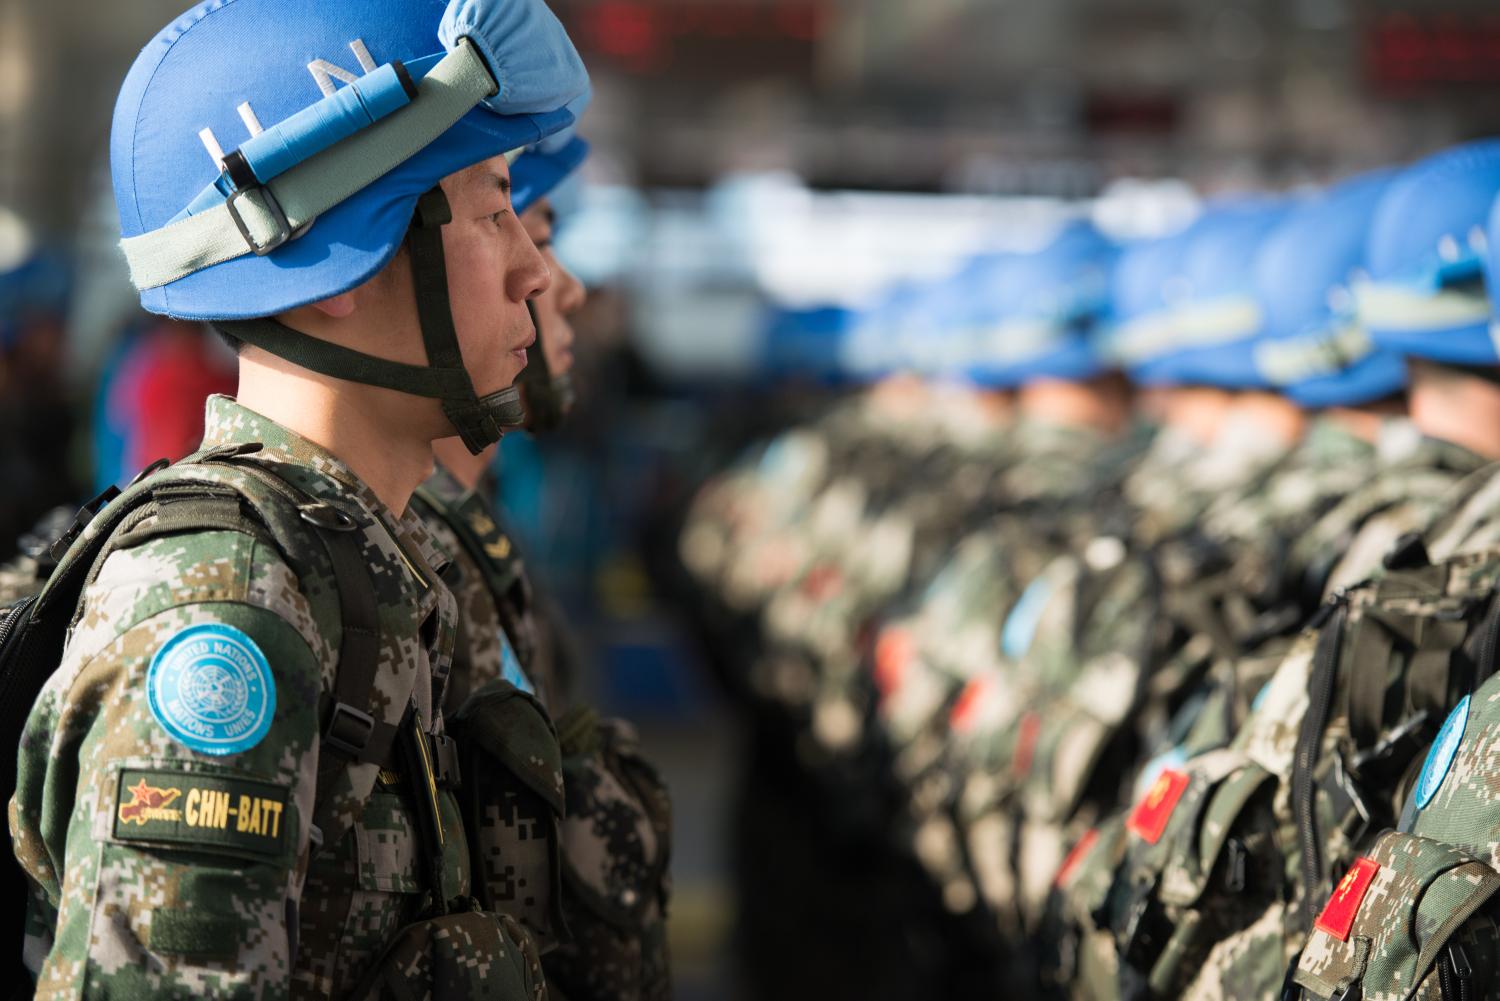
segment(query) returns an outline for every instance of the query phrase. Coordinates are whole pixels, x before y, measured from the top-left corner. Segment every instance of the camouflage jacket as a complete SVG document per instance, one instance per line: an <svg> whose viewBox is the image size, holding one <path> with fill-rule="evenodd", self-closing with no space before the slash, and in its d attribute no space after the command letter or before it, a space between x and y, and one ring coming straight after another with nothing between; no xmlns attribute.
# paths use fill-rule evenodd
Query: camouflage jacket
<svg viewBox="0 0 1500 1001"><path fill-rule="evenodd" d="M1309 703L1318 634L1308 632L1293 640L1229 747L1171 767L1181 783L1177 808L1163 811L1160 830L1149 843L1134 833L1127 837L1130 853L1111 862L1117 899L1133 899L1142 914L1163 914L1191 935L1162 936L1137 959L1138 966L1185 996L1217 998L1275 991L1306 930L1309 897L1323 892L1300 879L1299 832L1307 827L1294 808L1294 762ZM1311 553L1307 539L1342 547L1327 556L1343 557L1334 578L1381 576L1380 559L1399 535L1428 526L1459 523L1458 512L1480 508L1487 477L1473 453L1417 435L1401 421L1379 442L1376 474L1322 516L1293 549ZM1317 799L1319 843L1330 860L1348 859L1357 836L1347 829L1347 806L1340 814L1321 791ZM1392 817L1393 804L1368 798L1396 795L1403 758L1388 749L1396 775L1365 780L1363 811ZM1322 761L1355 759L1370 748L1351 744L1349 724L1337 712L1323 739ZM1208 844L1237 849L1241 860L1238 890L1223 884L1223 857L1211 883L1214 856L1202 854ZM1382 592L1372 584L1353 592L1351 623ZM1125 922L1113 928L1123 948L1150 940ZM1359 785L1355 777L1329 783L1319 771L1319 781L1343 794ZM1318 585L1334 562L1326 557L1321 565L1303 563ZM1345 642L1363 644L1381 631L1372 628ZM1419 616L1414 598L1397 599L1398 605ZM1132 885L1151 888L1147 896L1130 897ZM1424 599L1442 592L1430 587L1420 592ZM1139 805L1128 816L1137 819L1144 808ZM1150 793L1138 785L1142 804Z"/></svg>
<svg viewBox="0 0 1500 1001"><path fill-rule="evenodd" d="M427 783L441 827L431 845L433 810L419 813L406 786L378 762L344 766L319 797L320 697L331 695L337 665L338 605L333 573L298 578L275 546L233 530L158 536L110 555L87 590L59 668L41 692L22 735L11 827L19 860L35 884L25 953L42 997L217 996L251 999L341 994L430 902L468 896L469 866L460 813L448 788ZM431 740L443 734L442 697L455 631L457 607L435 571L446 561L414 514L397 517L337 457L227 398L208 401L205 445L260 442L264 450L245 460L271 465L282 479L352 517L378 599L380 631L372 708L392 727L410 718Z"/></svg>
<svg viewBox="0 0 1500 1001"><path fill-rule="evenodd" d="M1309 585L1330 593L1368 578L1379 571L1380 561L1402 535L1409 532L1429 532L1434 526L1453 518L1487 478L1482 474L1487 461L1466 448L1422 435L1409 420L1399 419L1386 423L1377 442L1372 476L1314 524L1296 543L1290 556L1293 564L1302 568Z"/></svg>
<svg viewBox="0 0 1500 1001"><path fill-rule="evenodd" d="M552 994L573 1001L656 1001L672 994L665 933L670 837L670 805L664 785L640 753L632 729L624 722L603 720L587 709L563 713L561 688L545 647L533 638L540 633L532 590L516 547L495 522L493 502L481 492L467 489L439 468L418 493L419 506L432 534L455 556L450 581L460 615L448 705L456 713L467 696L504 684L534 693L557 721L566 808L560 829L561 904L569 934L542 959ZM533 897L545 873L525 875L514 860L525 853L535 820L486 809L474 834L481 853L480 865L511 861L514 881L532 881L527 895Z"/></svg>

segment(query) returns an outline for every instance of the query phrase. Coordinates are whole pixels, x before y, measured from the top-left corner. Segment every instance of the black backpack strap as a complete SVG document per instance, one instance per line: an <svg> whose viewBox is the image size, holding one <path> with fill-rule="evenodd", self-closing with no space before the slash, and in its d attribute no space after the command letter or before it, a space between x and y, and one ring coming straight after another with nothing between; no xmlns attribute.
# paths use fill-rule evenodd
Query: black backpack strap
<svg viewBox="0 0 1500 1001"><path fill-rule="evenodd" d="M282 517L268 527L280 537L288 529L305 534L308 525L323 545L335 577L341 627L334 691L322 699L322 726L317 786L322 792L350 764L388 762L400 727L375 719L371 711L374 680L379 657L380 628L376 590L354 532L361 526L343 510L315 499L294 487L265 464L226 457L208 460L226 464L245 473L296 511L296 519Z"/></svg>
<svg viewBox="0 0 1500 1001"><path fill-rule="evenodd" d="M111 553L158 535L218 529L270 537L286 558L306 569L309 536L326 553L335 578L339 606L340 632L334 690L323 698L318 788L321 794L349 764L388 762L400 727L373 718L371 697L379 653L380 630L376 589L358 544L358 523L344 510L310 496L278 474L270 464L245 459L261 449L252 443L209 450L189 457L111 502L103 511L113 520L88 535L109 534L84 583L85 588ZM255 486L228 481L194 479L190 470L193 465L227 467L249 478Z"/></svg>

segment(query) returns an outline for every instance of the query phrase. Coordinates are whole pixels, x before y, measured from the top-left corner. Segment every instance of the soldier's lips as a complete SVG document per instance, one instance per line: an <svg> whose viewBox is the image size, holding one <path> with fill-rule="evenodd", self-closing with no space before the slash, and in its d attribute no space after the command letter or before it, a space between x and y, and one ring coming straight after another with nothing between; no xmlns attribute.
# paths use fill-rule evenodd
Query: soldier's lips
<svg viewBox="0 0 1500 1001"><path fill-rule="evenodd" d="M518 346L513 348L508 352L511 357L519 359L523 367L527 360L527 350L536 343L537 336L535 330L533 329L528 331L526 335Z"/></svg>

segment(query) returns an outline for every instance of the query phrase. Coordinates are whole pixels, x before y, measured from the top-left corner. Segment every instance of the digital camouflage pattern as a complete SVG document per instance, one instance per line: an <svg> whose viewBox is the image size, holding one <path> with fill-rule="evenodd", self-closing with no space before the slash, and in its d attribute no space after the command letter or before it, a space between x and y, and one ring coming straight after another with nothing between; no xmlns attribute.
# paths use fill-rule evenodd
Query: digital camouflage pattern
<svg viewBox="0 0 1500 1001"><path fill-rule="evenodd" d="M467 489L440 466L416 493L416 506L436 541L453 556L449 584L459 604L459 634L449 686L448 706L455 710L473 691L503 676L507 657L512 657L544 706L555 707L561 698L561 679L550 650L541 639L545 626L518 546L497 520L494 501L482 491Z"/></svg>
<svg viewBox="0 0 1500 1001"><path fill-rule="evenodd" d="M1500 957L1500 930L1491 914L1482 911L1500 888L1500 872L1458 848L1436 841L1392 831L1383 834L1332 891L1300 956L1294 980L1320 1001L1357 990L1367 1001L1448 1001L1489 996Z"/></svg>
<svg viewBox="0 0 1500 1001"><path fill-rule="evenodd" d="M454 571L447 577L458 603L460 617L448 706L460 719L454 726L517 772L519 785L496 780L489 767L481 788L467 792L478 799L477 868L488 903L521 919L544 945L543 963L553 995L575 1001L657 1001L671 996L666 930L671 806L663 783L640 755L628 725L578 709L561 716L554 732L548 714L562 711L563 693L543 647L532 639L541 631L530 585L516 547L495 522L493 501L438 469L419 493L420 507L432 533L454 556ZM514 657L539 702L520 696L507 675L506 656Z"/></svg>
<svg viewBox="0 0 1500 1001"><path fill-rule="evenodd" d="M334 683L338 608L332 571L295 577L281 553L257 536L220 531L154 538L111 555L86 593L60 667L42 691L21 738L17 791L9 814L17 855L37 888L26 951L41 997L203 995L265 999L344 992L431 901L468 898L467 841L456 802L447 787L436 791L443 826L438 847L425 843L422 819L397 771L372 762L343 768L324 799L315 797L320 738L319 701ZM378 596L381 634L372 705L379 719L396 726L410 711L423 732L443 733L442 700L456 626L456 605L435 571L446 561L417 517L394 515L333 455L224 397L208 403L206 445L258 442L265 447L253 457L305 492L351 515ZM264 739L227 757L202 754L171 739L148 708L144 674L156 649L185 626L216 622L240 629L265 655L275 682L277 711ZM490 956L465 959L475 983L487 983ZM233 468L203 467L204 479L238 476ZM217 794L220 810L202 809Z"/></svg>

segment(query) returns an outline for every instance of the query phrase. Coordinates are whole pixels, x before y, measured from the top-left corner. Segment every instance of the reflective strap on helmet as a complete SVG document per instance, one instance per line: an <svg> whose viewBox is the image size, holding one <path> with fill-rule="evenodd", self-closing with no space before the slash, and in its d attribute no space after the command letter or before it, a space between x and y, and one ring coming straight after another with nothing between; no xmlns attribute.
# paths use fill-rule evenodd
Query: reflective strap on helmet
<svg viewBox="0 0 1500 1001"><path fill-rule="evenodd" d="M1257 345L1254 350L1254 360L1258 373L1273 386L1289 386L1316 378L1331 377L1351 367L1371 354L1374 346L1367 332L1356 324L1346 323L1338 328L1282 340L1275 340Z"/></svg>
<svg viewBox="0 0 1500 1001"><path fill-rule="evenodd" d="M1176 342L1174 346L1180 348L1210 347L1229 343L1249 337L1257 333L1263 321L1262 312L1257 301L1248 296L1235 296L1185 304L1176 308L1172 316L1172 325Z"/></svg>
<svg viewBox="0 0 1500 1001"><path fill-rule="evenodd" d="M1140 316L1117 326L1105 339L1103 347L1108 357L1121 364L1136 364L1164 354L1175 348L1177 334L1173 315L1165 310L1158 310Z"/></svg>
<svg viewBox="0 0 1500 1001"><path fill-rule="evenodd" d="M462 38L458 47L437 63L418 85L418 99L315 156L286 170L269 185L239 190L221 204L151 232L121 240L133 284L140 290L159 287L204 269L252 253L267 254L322 214L365 188L433 142L498 88L476 46Z"/></svg>
<svg viewBox="0 0 1500 1001"><path fill-rule="evenodd" d="M1373 331L1406 331L1441 330L1487 322L1491 314L1491 301L1482 287L1476 290L1447 288L1438 290L1421 290L1394 284L1385 284L1366 281L1356 283L1353 288L1357 314L1362 324Z"/></svg>

